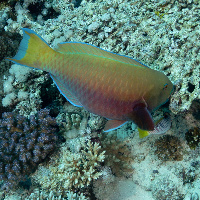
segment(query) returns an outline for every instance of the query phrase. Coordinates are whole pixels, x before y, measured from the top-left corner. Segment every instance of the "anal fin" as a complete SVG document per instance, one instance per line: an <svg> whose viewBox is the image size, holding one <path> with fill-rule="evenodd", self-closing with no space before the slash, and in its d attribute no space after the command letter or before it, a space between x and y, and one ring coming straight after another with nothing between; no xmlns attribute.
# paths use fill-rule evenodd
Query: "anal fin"
<svg viewBox="0 0 200 200"><path fill-rule="evenodd" d="M116 129L122 126L126 123L126 121L116 120L108 120L104 128L104 132L108 132Z"/></svg>

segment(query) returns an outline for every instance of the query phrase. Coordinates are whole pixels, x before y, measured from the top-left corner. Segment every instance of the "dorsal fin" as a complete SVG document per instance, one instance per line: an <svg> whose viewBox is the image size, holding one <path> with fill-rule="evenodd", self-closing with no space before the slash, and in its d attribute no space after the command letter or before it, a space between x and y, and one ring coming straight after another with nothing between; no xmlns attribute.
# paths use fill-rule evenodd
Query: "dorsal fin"
<svg viewBox="0 0 200 200"><path fill-rule="evenodd" d="M129 57L120 55L118 54L112 53L108 51L102 49L89 44L84 43L66 42L67 43L62 43L58 44L58 48L56 49L55 50L63 54L84 54L91 55L99 57L102 57L110 59L124 63L131 64L136 66L148 68L147 66Z"/></svg>

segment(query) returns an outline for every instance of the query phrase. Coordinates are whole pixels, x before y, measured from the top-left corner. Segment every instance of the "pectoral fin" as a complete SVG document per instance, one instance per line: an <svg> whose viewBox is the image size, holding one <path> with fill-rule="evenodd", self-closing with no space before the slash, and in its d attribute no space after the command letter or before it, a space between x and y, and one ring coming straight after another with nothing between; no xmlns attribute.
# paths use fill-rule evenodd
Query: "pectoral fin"
<svg viewBox="0 0 200 200"><path fill-rule="evenodd" d="M151 115L147 108L147 104L144 102L140 102L134 106L132 113L130 113L128 117L131 118L129 119L135 122L140 129L145 130L151 131L154 130L154 123L152 119Z"/></svg>

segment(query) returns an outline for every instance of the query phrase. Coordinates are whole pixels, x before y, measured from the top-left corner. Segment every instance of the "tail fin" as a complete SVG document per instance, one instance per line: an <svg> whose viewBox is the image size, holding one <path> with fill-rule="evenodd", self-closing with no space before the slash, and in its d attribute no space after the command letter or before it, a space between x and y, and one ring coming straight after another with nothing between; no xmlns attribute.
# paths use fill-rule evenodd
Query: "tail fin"
<svg viewBox="0 0 200 200"><path fill-rule="evenodd" d="M47 53L49 51L55 51L49 47L49 46L38 34L31 30L27 28L23 28L23 38L20 44L17 54L12 58L5 58L15 63L23 65L30 67L39 68L37 69L42 69L42 61L41 56L43 53Z"/></svg>

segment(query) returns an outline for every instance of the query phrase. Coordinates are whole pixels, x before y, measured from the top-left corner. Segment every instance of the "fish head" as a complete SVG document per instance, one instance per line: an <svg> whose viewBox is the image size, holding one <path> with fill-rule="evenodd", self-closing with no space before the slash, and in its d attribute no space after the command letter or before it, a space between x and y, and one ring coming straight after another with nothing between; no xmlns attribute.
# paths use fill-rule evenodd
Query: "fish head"
<svg viewBox="0 0 200 200"><path fill-rule="evenodd" d="M144 98L148 106L148 110L153 111L155 110L168 101L169 98L173 91L173 85L172 83L166 75L160 72L157 72L157 76L155 77L154 78L152 86L149 91L149 92L145 99L145 96Z"/></svg>

